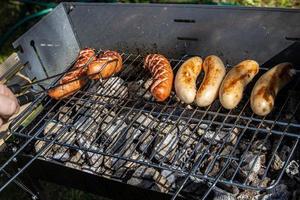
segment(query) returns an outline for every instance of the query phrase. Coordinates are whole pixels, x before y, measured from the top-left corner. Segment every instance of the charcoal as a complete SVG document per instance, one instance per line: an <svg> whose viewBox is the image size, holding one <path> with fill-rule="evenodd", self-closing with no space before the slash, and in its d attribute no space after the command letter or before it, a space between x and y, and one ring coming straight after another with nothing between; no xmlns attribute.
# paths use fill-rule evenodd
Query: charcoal
<svg viewBox="0 0 300 200"><path fill-rule="evenodd" d="M251 190L245 190L243 191L238 194L236 199L239 200L251 200L255 198L255 197L258 193L258 192Z"/></svg>
<svg viewBox="0 0 300 200"><path fill-rule="evenodd" d="M250 152L249 151L246 155L245 153L244 159L243 166L242 164L242 169L248 172L254 173L258 173L261 167L262 167L261 158L261 157Z"/></svg>
<svg viewBox="0 0 300 200"><path fill-rule="evenodd" d="M294 160L292 160L288 165L285 171L290 177L293 177L297 175L298 173L299 175L299 164Z"/></svg>
<svg viewBox="0 0 300 200"><path fill-rule="evenodd" d="M82 171L85 172L92 174L97 174L99 172L99 168L85 164L83 164L83 166L81 168Z"/></svg>
<svg viewBox="0 0 300 200"><path fill-rule="evenodd" d="M68 149L64 148L60 148L60 150L59 150L55 153L54 153L52 158L56 160L62 161L63 162L67 161L70 157L70 153L69 153Z"/></svg>
<svg viewBox="0 0 300 200"><path fill-rule="evenodd" d="M71 162L67 161L66 163L65 161L65 165L68 167L75 169L81 170L81 166L79 165L75 162Z"/></svg>
<svg viewBox="0 0 300 200"><path fill-rule="evenodd" d="M59 131L63 128L63 125L58 122L52 121L48 122L47 122L44 129L44 135L48 137L46 138L50 139L51 136L55 136L58 132Z"/></svg>
<svg viewBox="0 0 300 200"><path fill-rule="evenodd" d="M148 89L152 82L149 81L149 82L146 81L144 85L144 80L138 80L140 81L129 82L128 87L129 92L129 96L133 98L142 97L143 95L143 99L148 100L149 100L153 97Z"/></svg>
<svg viewBox="0 0 300 200"><path fill-rule="evenodd" d="M281 159L277 153L275 153L275 155L273 159L273 161L271 165L271 168L276 171L282 169L285 163L285 162L281 160Z"/></svg>
<svg viewBox="0 0 300 200"><path fill-rule="evenodd" d="M208 188L207 184L203 181L199 182L195 182L193 181L189 178L186 182L186 183L182 189L181 194L182 194L188 199L193 199L201 197L207 192ZM186 178L185 176L181 177L178 177L176 180L176 185L181 186ZM213 198L213 194L211 193L208 197L207 199L211 199Z"/></svg>
<svg viewBox="0 0 300 200"><path fill-rule="evenodd" d="M271 150L271 145L269 139L266 143L264 140L256 140L251 147L251 151L255 153L258 153L259 151L264 152Z"/></svg>
<svg viewBox="0 0 300 200"><path fill-rule="evenodd" d="M165 177L165 178L168 182L169 185L175 186L176 176L172 171L166 170L162 170L161 173L162 176Z"/></svg>
<svg viewBox="0 0 300 200"><path fill-rule="evenodd" d="M123 167L135 169L134 168L139 165L138 164L130 161L125 161L127 160L116 158L120 156L119 154L116 154L117 157L115 158L111 158L112 166L113 169L117 170ZM127 158L129 159L142 161L145 160L134 148L134 147L133 143L129 148L125 149L125 152L121 154L121 157Z"/></svg>
<svg viewBox="0 0 300 200"><path fill-rule="evenodd" d="M166 179L156 170L154 168L142 166L138 168L137 168L130 179L127 182L127 183L132 185L137 186L148 189L156 190L157 191L166 193L170 189L170 185Z"/></svg>
<svg viewBox="0 0 300 200"><path fill-rule="evenodd" d="M287 189L287 186L283 184L278 184L280 185L277 185L272 189L266 192L268 193L265 194L260 196L260 199L263 200L288 200L290 195L290 193Z"/></svg>
<svg viewBox="0 0 300 200"><path fill-rule="evenodd" d="M85 162L86 154L86 153L80 150L78 150L75 155L74 155L70 158L69 162L74 163L81 165Z"/></svg>
<svg viewBox="0 0 300 200"><path fill-rule="evenodd" d="M112 77L108 79L104 81L103 80L103 85L94 89L95 88L91 89L97 92L95 93L99 95L100 96L95 97L94 101L95 100L98 102L108 103L112 104L116 103L121 100L119 99L124 99L128 97L128 89L124 84L124 80L118 77Z"/></svg>
<svg viewBox="0 0 300 200"><path fill-rule="evenodd" d="M149 130L142 134L142 135L139 140L140 142L139 146L139 150L144 154L150 152L152 152L154 140L155 140L154 135L150 130Z"/></svg>
<svg viewBox="0 0 300 200"><path fill-rule="evenodd" d="M157 126L158 122L157 121L151 114L142 113L135 119L135 123L139 124L137 125L139 129L139 130L144 131L150 129L151 129ZM131 117L130 120L133 120Z"/></svg>
<svg viewBox="0 0 300 200"><path fill-rule="evenodd" d="M89 165L95 167L95 168L99 168L103 161L104 157L104 156L100 154L91 152L87 152L86 155L88 162ZM92 150L98 152L101 150L98 146L94 145L89 148Z"/></svg>
<svg viewBox="0 0 300 200"><path fill-rule="evenodd" d="M70 108L70 107L65 106L61 106L59 109L58 114L58 119L60 123L71 123L72 121L72 112Z"/></svg>
<svg viewBox="0 0 300 200"><path fill-rule="evenodd" d="M214 191L214 195L213 200L236 200L236 197L232 194L218 188L217 190L215 187Z"/></svg>
<svg viewBox="0 0 300 200"><path fill-rule="evenodd" d="M101 127L101 131L107 138L105 142L106 145L109 145L109 148L108 146L110 152L115 152L121 147L120 145L124 144L124 140L126 140L126 132L124 132L127 126L125 122L123 120L119 119L115 119L106 124L104 123L102 123Z"/></svg>
<svg viewBox="0 0 300 200"><path fill-rule="evenodd" d="M201 128L197 130L199 135L203 135L205 141L206 141L212 144L223 143L225 142L230 143L234 145L236 143L238 131L236 128L232 130L228 130L224 129L223 131L223 129L219 131L214 131L202 129Z"/></svg>
<svg viewBox="0 0 300 200"><path fill-rule="evenodd" d="M155 158L158 160L166 160L170 161L174 158L177 147L178 139L177 132L173 131L170 129L168 130L166 130L166 131L163 136L159 137L160 138L156 144L154 148L155 153L156 151ZM171 132L166 132L169 131L171 131ZM169 128L165 128L167 129Z"/></svg>

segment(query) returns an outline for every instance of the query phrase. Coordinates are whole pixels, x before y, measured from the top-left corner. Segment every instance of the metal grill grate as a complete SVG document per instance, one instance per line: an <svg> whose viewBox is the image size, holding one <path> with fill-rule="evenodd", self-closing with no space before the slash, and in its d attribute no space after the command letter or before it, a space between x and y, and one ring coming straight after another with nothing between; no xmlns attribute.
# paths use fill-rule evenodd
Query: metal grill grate
<svg viewBox="0 0 300 200"><path fill-rule="evenodd" d="M276 102L276 107L270 115L262 118L252 114L249 103L249 95L254 82L247 87L243 100L235 110L224 110L217 99L209 108L200 108L194 105L185 105L179 102L173 92L168 101L161 103L155 103L147 89L147 81L150 77L147 71L143 69L143 59L140 55L122 54L124 62L124 70L116 76L103 81L91 82L84 88L65 100L55 101L42 94L22 115L17 118L11 129L12 133L24 139L24 146L32 146L30 152L33 156L32 161L37 158L62 162L66 165L92 173L138 185L136 180L145 173L155 179L150 185L145 183L141 186L173 194L173 198L181 194L187 195L190 182L200 183L204 180L208 181L210 188L202 197L206 197L214 186L230 188L236 187L259 190L273 187L277 184L290 160L299 141L299 134L300 125L297 121L299 103L297 94L293 94L299 86L298 77L292 82L289 90L281 93ZM33 121L28 124L28 117L39 105L43 105L43 110ZM188 56L184 56L179 59L170 59L175 72ZM21 147L16 153L24 152L25 147ZM0 170L4 170L7 165L3 165Z"/></svg>

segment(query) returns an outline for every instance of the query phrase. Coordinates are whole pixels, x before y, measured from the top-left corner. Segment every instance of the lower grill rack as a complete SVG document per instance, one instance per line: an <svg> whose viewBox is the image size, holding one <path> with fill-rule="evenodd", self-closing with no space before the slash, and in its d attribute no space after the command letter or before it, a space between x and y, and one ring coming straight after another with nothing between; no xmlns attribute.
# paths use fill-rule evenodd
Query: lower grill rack
<svg viewBox="0 0 300 200"><path fill-rule="evenodd" d="M298 75L293 82L289 90L281 92L276 101L276 108L268 117L258 117L252 113L249 103L249 94L253 85L249 85L242 101L236 109L230 110L225 110L217 99L209 108L200 108L194 105L183 105L173 92L167 103L156 103L147 89L150 85L149 74L143 69L142 56L123 53L124 70L116 76L103 81L91 82L84 88L65 100L55 101L45 95L41 95L30 108L17 119L11 129L12 133L25 139L31 147L26 152L41 159L63 163L65 166L133 185L165 193L171 193L175 199L178 195L191 199L205 198L215 186L231 193L236 193L241 189L260 190L273 188L280 180L291 159L299 141L299 128L298 115L299 99L296 91L299 86ZM30 123L25 123L29 115L42 104L44 110ZM188 56L170 60L175 72Z"/></svg>

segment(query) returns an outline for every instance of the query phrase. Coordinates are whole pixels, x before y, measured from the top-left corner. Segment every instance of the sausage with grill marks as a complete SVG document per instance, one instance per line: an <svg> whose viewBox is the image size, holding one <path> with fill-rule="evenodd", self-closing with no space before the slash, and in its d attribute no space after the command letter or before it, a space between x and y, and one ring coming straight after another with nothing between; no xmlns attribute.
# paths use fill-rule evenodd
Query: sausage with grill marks
<svg viewBox="0 0 300 200"><path fill-rule="evenodd" d="M180 67L176 75L174 84L177 97L184 102L188 104L192 103L194 101L196 94L197 90L196 89L196 82L197 78L201 71L202 65L202 60L200 57L196 56L185 61Z"/></svg>
<svg viewBox="0 0 300 200"><path fill-rule="evenodd" d="M203 63L203 69L205 73L205 76L197 92L195 102L198 106L202 107L209 106L216 98L218 94L219 89L223 79L226 73L226 70L224 65L222 61L219 57L213 55L206 57Z"/></svg>
<svg viewBox="0 0 300 200"><path fill-rule="evenodd" d="M293 68L292 64L288 63L282 63L277 65L268 71L259 78L252 90L250 101L251 105L251 107L254 113L261 116L265 116L271 112L274 106L275 100L277 94L292 78L295 73L295 71Z"/></svg>
<svg viewBox="0 0 300 200"><path fill-rule="evenodd" d="M172 89L173 79L174 78L173 71L169 62L163 55L157 54L151 54L147 55L144 61L144 68L146 68L151 72L152 76L153 82L150 88L150 91L156 100L156 101L161 102L167 99L170 95Z"/></svg>
<svg viewBox="0 0 300 200"><path fill-rule="evenodd" d="M105 51L103 54L99 55L97 59L90 63L88 67L87 74L89 77L90 78L96 80L102 78L108 78L118 72L122 69L122 59L121 55L117 52L108 50L109 51Z"/></svg>
<svg viewBox="0 0 300 200"><path fill-rule="evenodd" d="M231 69L227 74L222 82L219 92L219 98L221 103L224 108L228 109L232 109L236 107L238 105L242 98L244 89L247 85L254 77L258 72L259 70L259 65L256 61L252 60L245 60L240 63Z"/></svg>
<svg viewBox="0 0 300 200"><path fill-rule="evenodd" d="M48 91L48 95L52 98L59 100L67 97L73 94L80 89L85 85L87 81L83 79L80 78L86 75L87 68L85 66L89 61L93 61L95 58L95 53L93 49L89 48L84 48L86 49L81 50L78 57L76 62L73 67L71 72L66 73L59 82L60 85Z"/></svg>

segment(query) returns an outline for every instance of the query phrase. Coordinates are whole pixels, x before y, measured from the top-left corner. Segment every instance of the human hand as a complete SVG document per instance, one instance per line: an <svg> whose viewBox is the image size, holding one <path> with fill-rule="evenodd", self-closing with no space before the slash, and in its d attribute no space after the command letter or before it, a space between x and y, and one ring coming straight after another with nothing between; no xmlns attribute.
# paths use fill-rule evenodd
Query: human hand
<svg viewBox="0 0 300 200"><path fill-rule="evenodd" d="M2 84L0 84L0 128L8 118L19 111L19 105L17 100L15 96L11 91L9 88Z"/></svg>

